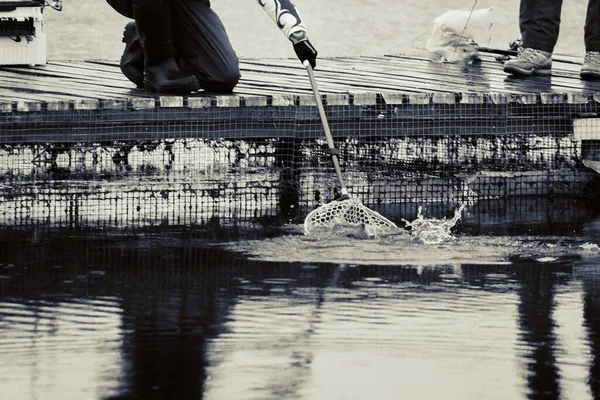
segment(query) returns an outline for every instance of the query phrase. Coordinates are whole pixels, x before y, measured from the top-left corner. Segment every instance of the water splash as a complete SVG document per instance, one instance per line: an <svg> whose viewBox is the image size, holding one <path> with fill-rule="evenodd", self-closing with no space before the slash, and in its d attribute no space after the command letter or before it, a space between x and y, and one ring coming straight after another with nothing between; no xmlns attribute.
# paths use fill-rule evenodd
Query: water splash
<svg viewBox="0 0 600 400"><path fill-rule="evenodd" d="M456 224L460 218L465 205L463 203L455 212L453 218L449 219L445 218L441 219L425 219L422 213L422 206L418 207L417 217L413 222L403 219L407 228L410 227L412 236L418 241L424 244L438 244L453 239L454 237L451 230Z"/></svg>
<svg viewBox="0 0 600 400"><path fill-rule="evenodd" d="M422 206L418 206L417 218L412 221L402 219L406 228L410 228L410 233L415 240L423 244L438 244L455 238L451 230L460 219L462 211L466 205L464 204L455 210L453 218L433 219L425 219L422 213ZM346 237L365 240L384 239L400 235L404 236L407 230L395 226L388 226L386 231L382 232L377 225L371 225L370 223L352 224L334 224L324 225L312 230L309 234L305 232L308 236L319 239L330 239L333 237Z"/></svg>

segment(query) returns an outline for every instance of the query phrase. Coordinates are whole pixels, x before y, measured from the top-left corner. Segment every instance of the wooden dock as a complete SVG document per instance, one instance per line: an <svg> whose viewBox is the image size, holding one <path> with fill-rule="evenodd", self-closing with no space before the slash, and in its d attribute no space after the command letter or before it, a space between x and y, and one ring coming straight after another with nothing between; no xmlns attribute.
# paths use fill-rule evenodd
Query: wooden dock
<svg viewBox="0 0 600 400"><path fill-rule="evenodd" d="M426 57L394 55L376 57L322 58L318 60L316 75L322 93L328 97L328 104L368 102L376 94L387 95L391 103L399 100L392 95L405 96L404 102L419 94L455 94L458 101L465 101L469 96L495 94L528 95L551 94L569 96L570 101L584 101L580 96L593 99L600 90L600 82L581 81L579 77L580 57L556 56L551 77L516 78L506 75L502 70L502 63L496 60L494 54L481 53L482 62L472 65L431 63ZM0 112L103 108L119 107L126 101L132 108L150 98L160 99L160 97L135 88L121 73L117 62L105 61L50 61L47 65L18 67L8 66L0 67ZM311 94L309 81L301 64L295 59L242 59L241 64L242 77L232 96L216 96L202 91L183 97L181 103L188 106L206 105L206 96L214 100L207 105L298 105L303 97ZM157 101L157 106L173 106L174 100Z"/></svg>
<svg viewBox="0 0 600 400"><path fill-rule="evenodd" d="M44 66L0 67L0 144L162 139L175 132L176 137L192 136L208 138L273 137L297 137L297 121L317 120L308 131L318 131L319 122L314 100L306 72L297 59L243 59L241 63L242 77L233 94L215 94L201 91L185 96L156 95L137 88L122 75L117 62L99 61L51 61ZM345 125L331 131L343 138L362 129L361 124L371 125L370 117L386 115L387 121L403 122L401 133L394 124L382 128L391 136L417 134L426 126L431 133L448 134L458 129L463 135L481 130L481 120L497 119L499 114L511 116L510 121L495 121L486 133L501 133L504 126L521 126L524 118L536 116L548 124L548 118L558 118L556 125L564 125L566 119L546 108L564 105L569 108L564 115L567 119L580 115L595 116L600 99L600 82L583 81L579 78L580 58L565 56L557 57L551 77L514 78L505 74L494 53L481 53L482 61L474 65L431 63L426 57L393 55L377 57L331 58L319 59L316 74L320 89L329 113L333 113L331 122ZM453 119L449 127L435 121ZM527 107L526 116L519 110L519 106ZM246 121L232 129L231 123ZM357 122L351 127L346 123L353 119ZM430 106L441 104L445 110Z"/></svg>

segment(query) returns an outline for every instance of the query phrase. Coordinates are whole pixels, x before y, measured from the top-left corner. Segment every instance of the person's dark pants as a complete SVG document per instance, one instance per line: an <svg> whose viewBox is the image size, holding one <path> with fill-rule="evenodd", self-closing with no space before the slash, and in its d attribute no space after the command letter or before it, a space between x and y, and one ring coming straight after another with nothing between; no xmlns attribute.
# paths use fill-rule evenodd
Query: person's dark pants
<svg viewBox="0 0 600 400"><path fill-rule="evenodd" d="M519 23L524 47L532 48L548 52L553 52L558 39L561 17L562 0L521 0L520 5L520 14ZM584 40L586 51L600 51L600 0L589 0L584 31Z"/></svg>
<svg viewBox="0 0 600 400"><path fill-rule="evenodd" d="M174 44L178 52L178 57L185 67L197 77L203 89L209 91L231 91L239 81L240 75L238 58L230 42L225 29L219 17L210 7L209 0L175 0L169 2L172 20ZM132 0L106 0L110 5L123 16L133 19Z"/></svg>

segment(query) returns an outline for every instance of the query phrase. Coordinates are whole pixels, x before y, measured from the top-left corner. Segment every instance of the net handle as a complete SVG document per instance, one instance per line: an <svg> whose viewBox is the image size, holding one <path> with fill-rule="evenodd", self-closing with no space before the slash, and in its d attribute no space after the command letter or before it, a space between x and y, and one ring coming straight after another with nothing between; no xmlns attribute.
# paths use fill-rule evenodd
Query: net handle
<svg viewBox="0 0 600 400"><path fill-rule="evenodd" d="M305 60L303 63L307 71L310 80L313 93L315 98L321 121L323 126L329 149L330 154L333 162L338 181L339 181L341 194L343 196L347 196L348 192L340 168L338 157L338 152L335 147L332 136L330 132L322 101L312 67L309 61Z"/></svg>

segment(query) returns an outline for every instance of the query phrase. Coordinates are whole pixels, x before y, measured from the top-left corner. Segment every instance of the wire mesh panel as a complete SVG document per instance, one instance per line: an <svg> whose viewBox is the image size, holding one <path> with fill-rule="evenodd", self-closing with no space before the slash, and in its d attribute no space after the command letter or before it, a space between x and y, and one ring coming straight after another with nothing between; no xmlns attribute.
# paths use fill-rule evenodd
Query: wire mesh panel
<svg viewBox="0 0 600 400"><path fill-rule="evenodd" d="M310 210L337 197L338 187L314 99L307 96L248 98L232 96L186 98L176 96L121 101L17 103L0 111L0 217L2 224L43 224L96 226L201 225L216 221L262 225L272 222L300 221ZM396 222L410 215L420 205L427 205L441 216L462 205L500 199L564 195L595 198L595 173L583 165L583 159L600 159L595 125L597 105L593 100L575 102L567 96L515 95L359 93L325 96L327 115L349 192L370 207Z"/></svg>

